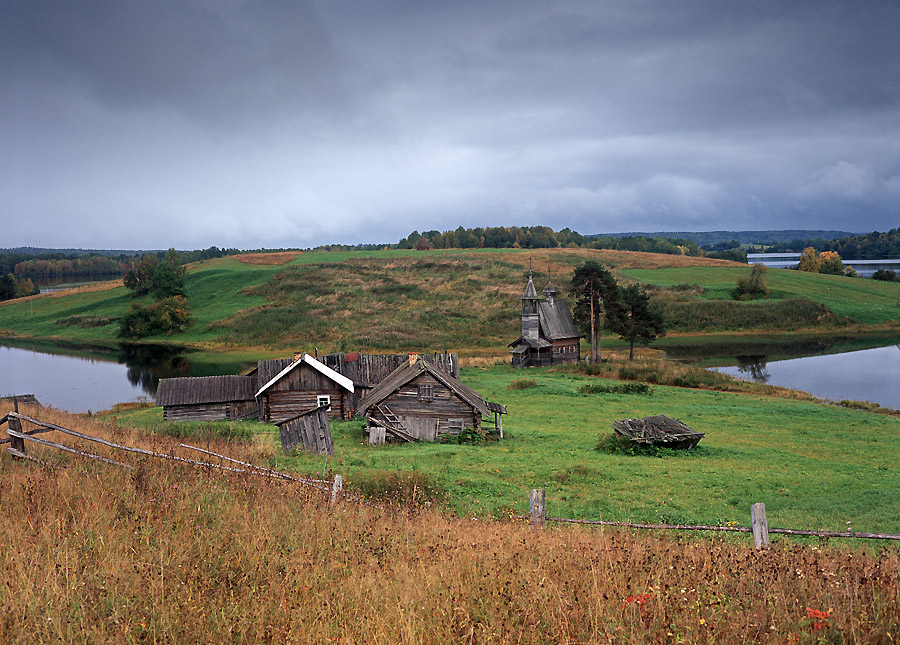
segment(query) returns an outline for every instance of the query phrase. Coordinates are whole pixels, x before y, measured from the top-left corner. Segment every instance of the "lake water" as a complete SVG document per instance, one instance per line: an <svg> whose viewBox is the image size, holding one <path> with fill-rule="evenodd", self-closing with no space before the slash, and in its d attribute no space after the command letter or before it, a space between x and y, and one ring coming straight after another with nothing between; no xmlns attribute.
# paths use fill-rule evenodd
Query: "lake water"
<svg viewBox="0 0 900 645"><path fill-rule="evenodd" d="M243 366L229 363L215 364L194 360L191 354L178 347L145 345L123 345L116 349L82 348L32 349L0 345L0 396L34 394L42 404L73 412L98 411L108 409L117 403L140 400L144 398L154 399L160 378L238 373Z"/></svg>
<svg viewBox="0 0 900 645"><path fill-rule="evenodd" d="M836 401L844 400L867 401L895 409L900 409L900 345L890 346L843 353L773 361L767 361L765 356L744 356L738 366L710 368L740 378L808 392L816 397Z"/></svg>

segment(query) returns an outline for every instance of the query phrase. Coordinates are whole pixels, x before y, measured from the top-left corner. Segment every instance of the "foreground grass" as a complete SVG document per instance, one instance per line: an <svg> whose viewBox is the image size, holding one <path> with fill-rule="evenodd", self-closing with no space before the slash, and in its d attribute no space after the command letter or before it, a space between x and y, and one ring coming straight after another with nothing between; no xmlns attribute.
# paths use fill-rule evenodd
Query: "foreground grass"
<svg viewBox="0 0 900 645"><path fill-rule="evenodd" d="M682 539L669 535L575 528L532 529L520 523L447 518L436 514L373 508L350 502L330 508L321 497L291 485L217 475L169 463L137 461L135 471L35 452L58 462L54 469L13 462L4 453L0 459L0 540L4 545L0 589L0 639L4 642L270 642L413 643L481 642L512 643L581 642L892 642L900 629L899 559L895 548L875 554L783 543L761 553L725 538ZM143 436L96 420L56 415L54 421L86 432L165 451L174 449L170 439ZM265 450L253 444L243 449L231 443L213 445L241 459L264 459Z"/></svg>

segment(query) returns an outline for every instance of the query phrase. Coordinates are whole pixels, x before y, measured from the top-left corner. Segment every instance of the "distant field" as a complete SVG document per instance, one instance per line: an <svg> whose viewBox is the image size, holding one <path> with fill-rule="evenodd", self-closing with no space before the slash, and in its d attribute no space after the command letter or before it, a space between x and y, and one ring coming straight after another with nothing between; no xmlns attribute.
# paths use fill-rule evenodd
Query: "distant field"
<svg viewBox="0 0 900 645"><path fill-rule="evenodd" d="M514 339L518 325L518 302L528 265L532 263L539 283L549 269L555 284L565 292L572 268L590 258L618 267L655 267L663 264L715 266L728 263L697 258L583 249L515 250L403 250L254 254L241 257L223 257L190 265L186 287L195 324L186 333L145 339L209 347L296 348L340 349L342 344L356 348L437 348L500 347ZM108 343L117 342L115 318L125 313L131 301L125 287L98 286L4 303L0 308L0 336ZM60 323L87 316L106 319L106 324L91 327Z"/></svg>
<svg viewBox="0 0 900 645"><path fill-rule="evenodd" d="M883 282L866 279L814 274L784 269L770 269L764 277L770 291L770 300L783 300L791 298L806 298L823 304L838 316L848 317L864 325L882 324L889 321L900 321L900 284ZM731 300L731 293L739 276L749 273L749 268L732 265L728 267L707 267L640 269L627 268L622 270L623 275L645 283L666 286L695 283L706 290L700 298L710 300Z"/></svg>
<svg viewBox="0 0 900 645"><path fill-rule="evenodd" d="M767 279L773 299L762 303L731 303L729 294L738 277L749 269L727 261L643 253L581 249L504 250L498 249L420 251L400 250L261 254L219 258L190 265L186 288L194 322L185 333L144 339L212 349L235 349L263 353L317 348L321 351L443 349L476 354L500 354L519 332L519 299L529 265L533 268L539 290L545 284L547 273L565 296L573 268L592 258L629 278L657 285L697 284L705 290L701 295L681 294L678 307L687 328L676 326L673 331L721 332L747 330L830 329L847 317L865 326L900 321L900 285L772 269ZM126 289L111 284L8 302L0 306L0 336L100 343L117 342L117 318L126 312L131 301ZM797 297L807 298L805 304L789 301Z"/></svg>

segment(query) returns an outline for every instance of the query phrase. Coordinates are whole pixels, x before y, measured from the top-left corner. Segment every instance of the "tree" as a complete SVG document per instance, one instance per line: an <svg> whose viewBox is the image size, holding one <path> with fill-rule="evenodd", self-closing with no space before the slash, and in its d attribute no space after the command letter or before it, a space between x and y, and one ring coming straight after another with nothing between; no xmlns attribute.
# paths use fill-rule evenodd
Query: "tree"
<svg viewBox="0 0 900 645"><path fill-rule="evenodd" d="M604 312L607 325L613 325L619 316L619 290L615 279L607 269L595 261L587 261L581 266L575 269L571 283L575 301L573 316L584 333L589 330L591 346L591 360L598 362L602 360L599 344L600 315Z"/></svg>
<svg viewBox="0 0 900 645"><path fill-rule="evenodd" d="M171 247L167 252L163 261L159 263L154 269L149 290L154 297L159 300L176 296L185 296L185 289L186 267L180 264L178 252Z"/></svg>
<svg viewBox="0 0 900 645"><path fill-rule="evenodd" d="M844 266L841 257L837 252L829 251L822 251L819 255L820 264L819 269L819 273L833 275L844 275Z"/></svg>
<svg viewBox="0 0 900 645"><path fill-rule="evenodd" d="M16 298L18 294L18 286L15 277L10 273L6 273L0 280L0 301L10 300Z"/></svg>
<svg viewBox="0 0 900 645"><path fill-rule="evenodd" d="M736 287L732 292L732 297L736 300L749 300L769 297L769 290L765 283L764 277L768 270L766 266L761 264L757 264L752 267L749 275L742 276L738 278Z"/></svg>
<svg viewBox="0 0 900 645"><path fill-rule="evenodd" d="M821 265L821 261L816 251L813 247L807 247L803 249L798 266L798 270L813 273L818 273Z"/></svg>
<svg viewBox="0 0 900 645"><path fill-rule="evenodd" d="M635 342L646 345L658 337L664 335L666 331L663 313L643 287L637 284L633 284L619 290L620 311L618 316L611 320L607 319L607 326L625 340L629 341L630 345L629 360L633 360Z"/></svg>
<svg viewBox="0 0 900 645"><path fill-rule="evenodd" d="M127 271L123 280L125 287L132 291L132 298L144 295L150 291L154 272L159 263L155 255L149 254L145 254L140 262L135 266Z"/></svg>

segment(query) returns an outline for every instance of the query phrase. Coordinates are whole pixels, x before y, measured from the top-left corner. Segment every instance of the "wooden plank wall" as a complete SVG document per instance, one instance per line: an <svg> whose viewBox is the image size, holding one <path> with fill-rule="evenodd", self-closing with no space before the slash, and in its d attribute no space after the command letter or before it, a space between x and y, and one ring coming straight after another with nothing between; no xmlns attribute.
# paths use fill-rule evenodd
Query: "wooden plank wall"
<svg viewBox="0 0 900 645"><path fill-rule="evenodd" d="M173 421L217 421L227 419L227 403L210 403L208 404L180 405L176 406L165 406L163 416L164 420Z"/></svg>
<svg viewBox="0 0 900 645"><path fill-rule="evenodd" d="M284 451L288 452L298 446L311 453L333 455L333 446L328 417L324 407L321 407L279 425L282 446Z"/></svg>
<svg viewBox="0 0 900 645"><path fill-rule="evenodd" d="M370 388L375 386L401 365L409 361L408 354L359 354L356 361L346 361L346 354L329 354L318 359L332 369L349 378L356 384ZM457 353L432 353L419 355L436 367L448 373L455 378L459 379L459 362Z"/></svg>
<svg viewBox="0 0 900 645"><path fill-rule="evenodd" d="M414 419L436 419L435 439L447 433L456 434L461 428L450 428L449 419L462 419L462 427L480 427L481 415L449 389L429 374L423 373L387 397L383 403L397 416L401 418L405 426L412 431L412 426L419 428L420 422ZM419 384L431 384L433 388L433 401L418 401ZM376 408L370 413L375 417L380 416ZM422 424L422 432L427 427Z"/></svg>

